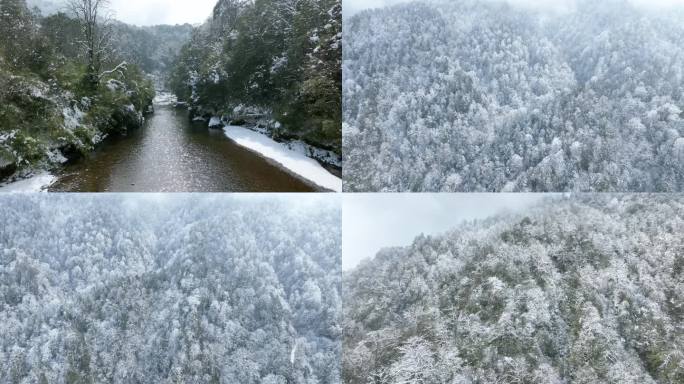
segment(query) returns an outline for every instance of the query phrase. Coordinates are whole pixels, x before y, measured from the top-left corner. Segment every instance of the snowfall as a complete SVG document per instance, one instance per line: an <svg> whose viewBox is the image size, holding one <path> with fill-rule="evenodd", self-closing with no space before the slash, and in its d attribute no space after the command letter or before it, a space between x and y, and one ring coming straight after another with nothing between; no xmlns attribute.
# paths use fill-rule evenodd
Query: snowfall
<svg viewBox="0 0 684 384"><path fill-rule="evenodd" d="M227 136L238 144L276 162L290 171L310 181L323 188L337 192L341 192L342 188L342 179L329 172L315 160L306 156L302 151L296 151L288 148L283 144L277 142L262 134L243 127L229 125L224 127L224 131Z"/></svg>

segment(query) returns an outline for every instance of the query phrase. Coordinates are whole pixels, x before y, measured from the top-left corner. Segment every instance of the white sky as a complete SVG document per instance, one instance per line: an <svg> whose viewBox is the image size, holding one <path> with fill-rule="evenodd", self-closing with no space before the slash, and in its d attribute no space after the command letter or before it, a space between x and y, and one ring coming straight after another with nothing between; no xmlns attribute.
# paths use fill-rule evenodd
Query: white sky
<svg viewBox="0 0 684 384"><path fill-rule="evenodd" d="M110 0L109 9L114 12L115 19L128 23L141 26L146 25L171 24L185 24L183 23L195 24L204 22L211 14L215 5L218 0ZM28 0L29 5L38 5L45 10L46 8L50 12L62 9L67 0Z"/></svg>
<svg viewBox="0 0 684 384"><path fill-rule="evenodd" d="M486 218L502 212L523 210L548 195L534 194L505 194L501 193L489 194L386 194L375 193L371 194L344 194L343 199L342 228L343 236L342 263L344 271L356 266L363 259L372 257L382 248L390 246L401 246L410 245L419 234L432 235L439 234L454 228L464 221Z"/></svg>
<svg viewBox="0 0 684 384"><path fill-rule="evenodd" d="M191 24L201 23L207 19L211 14L215 5L218 0L111 0L111 8L115 13L115 18L124 22L137 25L178 24L190 23Z"/></svg>
<svg viewBox="0 0 684 384"><path fill-rule="evenodd" d="M346 17L365 9L374 8L380 8L401 3L411 2L406 0L343 0L343 11ZM514 4L522 5L533 8L549 8L562 11L574 8L575 0L482 0L485 1L507 1ZM628 0L631 2L640 6L654 7L658 8L684 5L684 0Z"/></svg>

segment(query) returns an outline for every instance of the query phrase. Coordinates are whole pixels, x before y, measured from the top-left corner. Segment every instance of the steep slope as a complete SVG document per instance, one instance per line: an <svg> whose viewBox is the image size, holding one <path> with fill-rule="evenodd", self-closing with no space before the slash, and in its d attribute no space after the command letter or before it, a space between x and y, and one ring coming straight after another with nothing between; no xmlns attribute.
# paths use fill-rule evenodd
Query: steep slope
<svg viewBox="0 0 684 384"><path fill-rule="evenodd" d="M340 213L335 199L303 201L285 198L157 196L90 195L4 196L0 205L0 320L4 326L0 343L0 383L35 382L62 383L109 382L170 383L338 383L340 375Z"/></svg>
<svg viewBox="0 0 684 384"><path fill-rule="evenodd" d="M682 13L657 13L636 9L626 1L578 2L576 11L559 15L513 6L505 3L472 0L463 2L415 3L362 12L345 22L344 38L343 121L345 190L353 191L681 191L684 187L684 97Z"/></svg>
<svg viewBox="0 0 684 384"><path fill-rule="evenodd" d="M281 0L257 2L238 0L221 0L216 4L212 17L194 31L190 42L184 46L174 68L170 85L180 99L189 103L194 114L207 120L215 116L233 124L256 127L279 141L302 140L313 146L334 151L339 157L341 148L341 37L342 21L340 0Z"/></svg>
<svg viewBox="0 0 684 384"><path fill-rule="evenodd" d="M550 199L525 214L509 215L463 225L440 237L418 237L410 247L385 249L344 277L344 340L343 369L345 383L446 383L523 382L546 383L681 383L684 379L684 287L682 283L684 276L684 197L668 195L586 195Z"/></svg>
<svg viewBox="0 0 684 384"><path fill-rule="evenodd" d="M109 74L103 70L97 86L85 82L86 66L76 41L80 40L80 30L76 21L61 14L43 17L29 10L24 0L0 0L0 32L3 38L0 42L0 182L9 177L20 178L36 170L57 167L67 160L81 156L91 150L109 134L121 133L141 126L154 96L152 84L135 65L122 65ZM114 53L103 64L105 69L115 68L123 59Z"/></svg>

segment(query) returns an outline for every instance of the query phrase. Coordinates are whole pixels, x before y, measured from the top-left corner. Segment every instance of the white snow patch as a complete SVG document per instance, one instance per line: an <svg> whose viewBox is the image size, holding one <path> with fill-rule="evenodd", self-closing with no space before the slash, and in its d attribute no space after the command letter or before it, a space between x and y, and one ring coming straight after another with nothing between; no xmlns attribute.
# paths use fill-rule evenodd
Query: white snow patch
<svg viewBox="0 0 684 384"><path fill-rule="evenodd" d="M164 106L173 105L177 102L177 98L174 94L166 92L158 92L155 96L153 100L153 104L155 105Z"/></svg>
<svg viewBox="0 0 684 384"><path fill-rule="evenodd" d="M59 150L55 149L52 150L47 152L47 156L50 161L50 162L62 164L66 163L68 160Z"/></svg>
<svg viewBox="0 0 684 384"><path fill-rule="evenodd" d="M297 346L297 342L296 340L291 351L290 358L291 365L292 364L294 364L296 355Z"/></svg>
<svg viewBox="0 0 684 384"><path fill-rule="evenodd" d="M68 107L63 107L62 114L64 118L65 127L69 130L73 130L79 127L84 116L84 113L77 107L79 106L74 106L73 109Z"/></svg>
<svg viewBox="0 0 684 384"><path fill-rule="evenodd" d="M517 185L517 182L514 180L506 183L502 189L501 192L504 192L509 193L514 192Z"/></svg>
<svg viewBox="0 0 684 384"><path fill-rule="evenodd" d="M301 153L288 149L285 145L278 143L264 135L242 127L234 126L225 126L224 133L238 144L254 151L267 158L274 160L282 166L291 171L324 188L337 192L341 192L342 188L342 180L329 172L316 161L308 157Z"/></svg>
<svg viewBox="0 0 684 384"><path fill-rule="evenodd" d="M209 120L208 126L209 128L218 127L223 125L220 117L214 116Z"/></svg>
<svg viewBox="0 0 684 384"><path fill-rule="evenodd" d="M341 167L341 158L332 151L327 150L315 147L308 144L300 140L294 140L286 144L289 149L296 152L303 154L307 156L324 162L325 163Z"/></svg>
<svg viewBox="0 0 684 384"><path fill-rule="evenodd" d="M0 134L0 144L2 144L10 140L14 139L16 135L18 132L18 130L10 130L12 131L2 133L1 131Z"/></svg>
<svg viewBox="0 0 684 384"><path fill-rule="evenodd" d="M8 183L0 184L0 193L16 193L39 192L46 192L48 187L56 180L56 177L46 172L44 172L35 175L28 178Z"/></svg>
<svg viewBox="0 0 684 384"><path fill-rule="evenodd" d="M125 86L120 82L116 80L112 79L111 79L107 81L106 86L111 92L115 92L120 89L125 88Z"/></svg>

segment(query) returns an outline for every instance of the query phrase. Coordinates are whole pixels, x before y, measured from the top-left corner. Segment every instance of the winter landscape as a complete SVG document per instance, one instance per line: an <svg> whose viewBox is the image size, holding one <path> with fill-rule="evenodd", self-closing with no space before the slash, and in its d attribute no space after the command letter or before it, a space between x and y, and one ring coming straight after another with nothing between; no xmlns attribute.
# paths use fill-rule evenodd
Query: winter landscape
<svg viewBox="0 0 684 384"><path fill-rule="evenodd" d="M345 383L672 383L684 383L684 226L684 196L655 194L536 195L537 202L514 201L519 194L492 196L478 203L472 195L441 194L435 197L413 194L394 209L398 211L417 205L429 210L435 205L451 213L454 228L421 236L426 226L413 224L413 215L395 221L395 225L412 227L416 236L411 245L387 248L344 272L343 287L344 312L343 373ZM460 217L503 201L517 210L461 222ZM373 214L358 214L354 222L375 221ZM373 195L365 206L382 203L384 195ZM345 195L344 220L351 220L349 212ZM462 200L461 210L450 209ZM344 257L348 244L345 226Z"/></svg>
<svg viewBox="0 0 684 384"><path fill-rule="evenodd" d="M230 384L339 383L341 354L341 245L339 200L337 196L289 195L81 194L1 194L0 205L0 383L223 383Z"/></svg>
<svg viewBox="0 0 684 384"><path fill-rule="evenodd" d="M147 0L131 3L113 0L0 0L0 191L153 191L341 191L341 5L339 0L229 0L170 3L158 11L148 6L137 13L127 8L158 4ZM202 19L189 19L198 9L207 9ZM236 140L249 134L253 140ZM116 19L120 13L129 23Z"/></svg>
<svg viewBox="0 0 684 384"><path fill-rule="evenodd" d="M684 3L677 0L560 0L556 1L502 0L424 1L366 10L357 10L364 2L348 0L357 12L345 17L343 75L344 190L349 191L509 191L560 192L564 191L673 192L684 191ZM381 5L389 1L374 1L369 4Z"/></svg>

